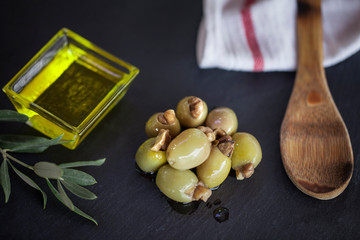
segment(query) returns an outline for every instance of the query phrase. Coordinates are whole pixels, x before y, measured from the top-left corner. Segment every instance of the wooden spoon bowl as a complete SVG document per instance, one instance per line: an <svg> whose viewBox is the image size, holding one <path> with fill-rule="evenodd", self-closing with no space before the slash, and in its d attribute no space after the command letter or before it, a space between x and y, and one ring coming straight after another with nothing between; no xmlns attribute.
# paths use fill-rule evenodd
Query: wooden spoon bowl
<svg viewBox="0 0 360 240"><path fill-rule="evenodd" d="M329 91L322 62L322 34L321 11L321 0L298 0L297 32L298 36L298 68L295 83L281 128L280 137L281 154L284 167L290 179L302 192L316 198L325 200L334 198L343 192L350 180L352 175L354 162L350 139L346 127Z"/></svg>

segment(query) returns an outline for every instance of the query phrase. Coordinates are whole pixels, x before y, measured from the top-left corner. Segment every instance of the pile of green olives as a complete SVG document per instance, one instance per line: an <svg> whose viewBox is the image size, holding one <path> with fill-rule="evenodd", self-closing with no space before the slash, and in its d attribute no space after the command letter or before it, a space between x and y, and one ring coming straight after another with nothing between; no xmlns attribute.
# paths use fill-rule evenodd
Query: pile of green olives
<svg viewBox="0 0 360 240"><path fill-rule="evenodd" d="M200 200L207 201L214 190L224 182L232 168L236 173L236 178L240 180L251 177L262 158L262 153L260 145L256 138L249 133L237 132L238 120L234 111L226 107L218 107L209 112L206 102L195 96L187 96L180 100L175 110L171 109L152 115L145 124L145 131L149 139L144 142L138 149L135 156L136 163L139 169L145 173L156 175L155 182L160 191L170 199L182 203L187 203Z"/></svg>

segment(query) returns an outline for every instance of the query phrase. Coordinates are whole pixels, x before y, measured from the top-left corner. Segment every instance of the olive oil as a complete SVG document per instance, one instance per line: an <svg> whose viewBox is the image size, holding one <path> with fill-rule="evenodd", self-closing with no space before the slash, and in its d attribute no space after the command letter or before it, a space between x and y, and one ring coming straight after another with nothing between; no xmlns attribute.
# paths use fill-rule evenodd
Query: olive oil
<svg viewBox="0 0 360 240"><path fill-rule="evenodd" d="M229 209L228 209L224 207L220 207L216 208L213 212L213 216L217 222L221 222L220 223L225 221L229 219Z"/></svg>
<svg viewBox="0 0 360 240"><path fill-rule="evenodd" d="M115 84L113 82L99 74L90 70L83 65L75 61L66 69L56 81L52 84L36 99L34 103L47 110L54 115L62 119L66 122L73 126L79 126L86 118L90 113L101 101L112 88Z"/></svg>
<svg viewBox="0 0 360 240"><path fill-rule="evenodd" d="M29 116L28 124L43 133L53 138L63 134L63 140L72 140L72 142L64 145L73 150L125 94L130 83L139 72L137 68L113 56L97 47L83 38L67 29L61 29L50 41L3 89L19 112Z"/></svg>
<svg viewBox="0 0 360 240"><path fill-rule="evenodd" d="M178 213L186 215L190 215L195 212L198 208L200 204L200 201L192 201L187 203L183 203L175 201L169 198L167 198L168 203L174 211L178 212Z"/></svg>

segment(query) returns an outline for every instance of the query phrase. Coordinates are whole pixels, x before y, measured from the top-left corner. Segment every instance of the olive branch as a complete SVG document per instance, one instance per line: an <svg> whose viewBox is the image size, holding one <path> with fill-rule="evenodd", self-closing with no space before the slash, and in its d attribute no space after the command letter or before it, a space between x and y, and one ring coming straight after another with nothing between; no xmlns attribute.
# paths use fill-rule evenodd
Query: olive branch
<svg viewBox="0 0 360 240"><path fill-rule="evenodd" d="M33 171L38 176L45 179L50 190L58 200L72 211L93 222L98 225L96 220L75 206L65 191L64 188L76 196L83 199L92 200L97 199L96 195L84 187L97 183L95 179L90 175L82 171L71 168L86 166L100 166L105 162L105 158L93 161L82 161L59 164L60 165L50 162L38 162L33 166L29 165L9 154L12 153L41 153L51 146L62 144L70 142L61 140L63 135L53 139L49 139L42 137L22 135L0 135L0 150L3 160L0 167L0 183L3 189L5 197L5 203L7 203L10 197L11 189L9 171L9 167L26 183L31 187L36 189L41 192L43 199L43 208L45 209L47 201L47 194L31 178L16 168L15 164L19 165ZM28 120L27 116L11 110L0 110L0 121L26 122ZM56 181L56 186L55 188L51 180Z"/></svg>

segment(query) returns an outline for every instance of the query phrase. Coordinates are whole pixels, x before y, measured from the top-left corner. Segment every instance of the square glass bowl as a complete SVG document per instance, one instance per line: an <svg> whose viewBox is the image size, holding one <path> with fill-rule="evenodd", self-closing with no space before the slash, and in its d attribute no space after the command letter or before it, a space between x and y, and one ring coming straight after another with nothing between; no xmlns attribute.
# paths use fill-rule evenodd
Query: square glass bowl
<svg viewBox="0 0 360 240"><path fill-rule="evenodd" d="M73 32L64 28L57 33L21 70L3 89L17 110L30 118L27 124L53 139L64 133L62 140L72 140L72 142L63 145L73 150L83 140L100 121L118 102L126 93L132 81L139 72L138 68L115 57Z"/></svg>

